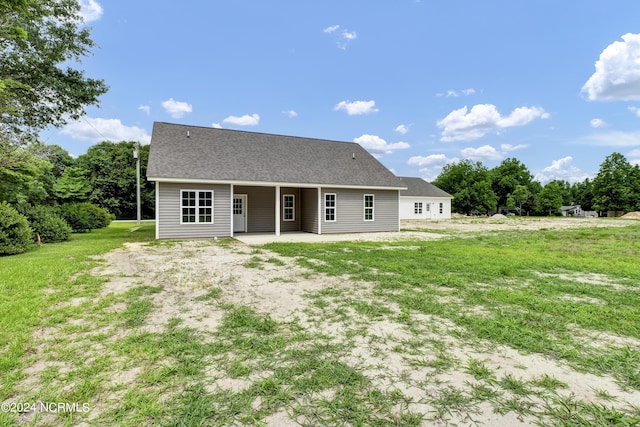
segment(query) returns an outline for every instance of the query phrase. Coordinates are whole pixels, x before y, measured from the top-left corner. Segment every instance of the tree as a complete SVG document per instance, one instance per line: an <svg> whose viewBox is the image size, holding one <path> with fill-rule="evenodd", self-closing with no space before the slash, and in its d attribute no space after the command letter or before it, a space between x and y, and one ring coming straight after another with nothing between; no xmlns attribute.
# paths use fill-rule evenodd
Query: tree
<svg viewBox="0 0 640 427"><path fill-rule="evenodd" d="M528 202L532 195L528 187L523 185L517 185L513 192L507 196L507 202L506 206L510 208L518 208L519 215L522 216L523 209L522 208L524 203Z"/></svg>
<svg viewBox="0 0 640 427"><path fill-rule="evenodd" d="M0 168L7 167L7 160L20 161L17 156L8 156L8 153L35 140L38 132L49 126L60 126L83 115L85 106L98 104L98 97L108 90L103 81L85 77L82 71L72 68L71 64L78 64L94 45L90 37L90 32L79 17L80 5L78 0L1 0L0 8Z"/></svg>
<svg viewBox="0 0 640 427"><path fill-rule="evenodd" d="M640 208L640 172L637 165L633 167L622 154L614 152L606 158L602 164L596 177L594 178L592 187L593 199L593 208L599 211L633 211Z"/></svg>
<svg viewBox="0 0 640 427"><path fill-rule="evenodd" d="M508 196L513 193L518 185L527 187L531 184L533 177L525 165L515 158L507 158L499 165L490 171L492 188L497 198L498 206L506 206Z"/></svg>
<svg viewBox="0 0 640 427"><path fill-rule="evenodd" d="M87 179L87 171L78 167L67 167L59 178L55 182L53 185L53 193L57 199L64 203L69 202L79 202L86 201L90 192L92 189Z"/></svg>
<svg viewBox="0 0 640 427"><path fill-rule="evenodd" d="M80 156L77 160L77 166L85 170L85 175L91 188L89 195L89 201L108 210L118 218L135 218L137 205L136 200L136 161L133 157L135 142L102 142L89 148L86 154ZM140 154L141 168L141 193L142 213L143 217L153 217L155 200L154 191L154 184L144 179L148 160L149 146L141 146Z"/></svg>
<svg viewBox="0 0 640 427"><path fill-rule="evenodd" d="M488 170L479 162L475 163L468 159L459 162L446 165L441 173L433 183L435 185L453 196L452 207L455 212L469 214L473 212L480 212L484 213L496 208L496 197L491 187Z"/></svg>
<svg viewBox="0 0 640 427"><path fill-rule="evenodd" d="M557 181L552 181L545 185L539 195L539 207L541 211L546 213L549 215L557 215L561 210L563 200L562 199L562 188Z"/></svg>

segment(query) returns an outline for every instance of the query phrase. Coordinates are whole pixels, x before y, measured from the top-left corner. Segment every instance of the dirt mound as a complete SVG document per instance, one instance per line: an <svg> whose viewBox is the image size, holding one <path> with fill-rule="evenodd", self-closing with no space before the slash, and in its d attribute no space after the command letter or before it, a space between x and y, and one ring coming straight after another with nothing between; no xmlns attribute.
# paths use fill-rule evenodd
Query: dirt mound
<svg viewBox="0 0 640 427"><path fill-rule="evenodd" d="M495 214L490 218L495 219L505 219L508 217L502 214Z"/></svg>
<svg viewBox="0 0 640 427"><path fill-rule="evenodd" d="M622 216L621 217L621 218L626 219L640 219L640 212L638 211L634 212L630 212Z"/></svg>

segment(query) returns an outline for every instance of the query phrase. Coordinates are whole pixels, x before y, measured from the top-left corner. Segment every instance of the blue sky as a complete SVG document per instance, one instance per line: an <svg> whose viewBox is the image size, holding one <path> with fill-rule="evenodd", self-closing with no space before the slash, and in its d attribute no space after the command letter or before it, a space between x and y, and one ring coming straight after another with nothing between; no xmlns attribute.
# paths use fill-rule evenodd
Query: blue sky
<svg viewBox="0 0 640 427"><path fill-rule="evenodd" d="M576 182L595 175L606 156L618 151L637 164L640 157L640 1L523 1L503 0L471 1L399 0L374 2L361 0L289 1L122 1L83 0L83 14L98 48L80 64L89 76L104 79L110 87L99 108L89 108L86 117L63 128L44 131L41 138L78 156L100 140L138 140L149 143L153 122L158 121L346 141L360 143L396 174L434 179L445 164L469 158L492 168L508 157L518 157L543 184L553 178Z"/></svg>

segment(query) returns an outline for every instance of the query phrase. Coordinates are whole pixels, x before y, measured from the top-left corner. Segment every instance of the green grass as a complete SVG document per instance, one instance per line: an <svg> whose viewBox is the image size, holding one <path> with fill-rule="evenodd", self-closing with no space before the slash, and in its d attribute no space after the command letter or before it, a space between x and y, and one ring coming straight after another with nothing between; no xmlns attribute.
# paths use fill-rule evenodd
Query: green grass
<svg viewBox="0 0 640 427"><path fill-rule="evenodd" d="M96 292L105 279L91 276L86 272L100 263L92 257L122 246L125 242L140 241L150 241L155 238L154 224L144 223L136 231L128 231L136 224L116 222L105 229L95 230L90 233L73 234L70 241L56 244L46 244L39 248L35 247L26 253L7 257L0 257L0 331L0 402L12 396L15 382L24 376L21 372L25 362L25 354L29 354L34 331L52 322L64 322L65 316L57 312L57 305L76 297L89 295Z"/></svg>
<svg viewBox="0 0 640 427"><path fill-rule="evenodd" d="M263 247L288 257L298 257L299 263L305 267L329 275L349 275L352 280L363 280L377 283L374 292L384 297L387 303L398 304L401 310L400 319L410 322L411 311L450 319L470 336L509 346L524 352L538 353L565 360L578 369L592 372L613 374L625 386L640 391L640 349L626 346L597 348L588 346L576 330L640 339L640 270L637 265L640 254L640 226L632 225L624 228L603 228L568 230L547 230L524 232L496 232L479 236L432 241L346 243L324 244L270 244ZM607 277L600 283L588 283L581 280L587 273ZM451 295L457 297L444 304L438 301Z"/></svg>
<svg viewBox="0 0 640 427"><path fill-rule="evenodd" d="M578 400L568 384L522 365L509 372L487 355L500 346L512 347L523 353L538 353L582 371L614 377L630 393L640 393L640 352L631 339L640 339L640 272L636 266L640 251L640 227L488 233L476 236L456 233L438 241L372 242L321 244L272 244L236 255L243 257L240 264L277 286L295 261L309 270L298 277L336 276L324 288L306 295L305 321L295 318L284 319L226 298L237 280L245 279L236 263L225 279L208 281L193 276L194 304L215 314L205 328L191 327L201 312L183 312L162 324L149 322L165 292L191 291L180 271L167 270L159 283L133 282L125 292L100 294L105 279L87 273L100 262L91 258L130 241L151 242L147 250L163 252L182 249L182 242L154 242L152 224L130 233L131 224L114 223L107 229L75 236L71 242L51 245L14 257L0 258L0 401L16 399L16 390L35 380L25 399L67 402L84 402L103 407L89 425L264 425L266 417L283 412L305 425L423 425L429 423L473 425L482 404L499 414L513 413L539 425L640 425L640 409L621 405L606 389L592 390L597 402ZM87 420L86 414L59 414L48 420L33 419L31 425L74 425ZM387 357L401 359L406 370L394 374L385 363ZM232 253L237 249L229 240L201 242L202 247L216 244ZM378 358L371 366L354 357L354 348ZM44 369L31 379L23 369L45 361ZM398 335L375 332L378 325L393 326ZM10 414L0 414L0 425L9 425L17 420ZM590 345L600 336L614 337L609 345ZM457 352L459 345L474 349L473 356ZM455 372L465 376L453 384L447 379ZM112 380L127 373L130 378L122 384ZM198 249L186 251L186 258L198 257ZM412 395L417 389L424 393L419 401ZM287 275L287 282L299 278Z"/></svg>

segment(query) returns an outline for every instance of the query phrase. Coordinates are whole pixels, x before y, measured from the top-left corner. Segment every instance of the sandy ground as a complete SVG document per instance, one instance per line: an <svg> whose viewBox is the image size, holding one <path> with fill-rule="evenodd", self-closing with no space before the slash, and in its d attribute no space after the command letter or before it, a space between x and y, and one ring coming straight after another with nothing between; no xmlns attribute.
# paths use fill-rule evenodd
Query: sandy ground
<svg viewBox="0 0 640 427"><path fill-rule="evenodd" d="M224 312L197 298L214 286L222 289L220 301L251 307L259 313L269 314L274 320L285 322L296 321L310 331L318 331L331 337L337 342L349 342L353 349L343 362L356 366L381 389L396 388L412 399L409 410L429 414L435 411L433 403L441 393L451 387L468 390L474 379L464 369L470 359L481 360L500 377L512 376L526 381L548 375L568 384L560 393L586 401L598 401L596 391L604 391L614 397L621 407L628 405L640 406L640 393L622 390L613 378L578 372L558 361L539 355L523 355L510 348L481 342L468 343L455 337L455 326L447 320L431 316L415 315L420 321L417 330L409 331L405 325L395 320L400 313L397 307L390 307L398 314L375 320L361 316L354 311L347 320L326 319L323 312L312 305L309 295L322 289L333 287L345 290L365 301L375 298L371 283L350 281L347 277L329 277L313 273L297 265L294 259L280 257L263 249L257 252L260 259L279 258L279 263L262 262L262 269L247 268L243 265L256 256L255 248L239 242L224 246L212 241L184 241L169 245L128 244L105 255L103 266L92 272L97 275L108 275L110 279L97 300L111 294L120 294L135 286L143 284L163 285L162 291L153 295L154 310L141 328L152 333L165 330L170 319L181 318L185 326L197 329L205 336L219 326ZM457 232L578 227L623 226L629 222L587 219L554 219L546 220L514 219L500 220L465 218L448 221L423 222L409 221L402 223L405 229L451 230ZM479 406L473 414L451 412L444 421L425 421L425 425L485 425L520 426L533 424L537 419L521 417L512 412L500 415L488 402ZM424 348L417 355L404 355L393 349L405 344L416 333L423 337L431 337L443 343L455 362L453 368L439 372L428 366L416 366L416 359L434 358L435 354ZM226 378L213 369L208 373L211 389L243 390L251 386L251 379ZM288 411L280 411L264 420L270 426L298 425L299 420L291 419ZM135 367L114 379L124 389L136 382L141 369ZM354 338L350 332L354 326L367 325L367 337ZM426 238L441 238L438 233L410 232ZM624 342L639 347L640 342ZM532 401L535 406L545 402ZM124 306L110 309L124 310Z"/></svg>

